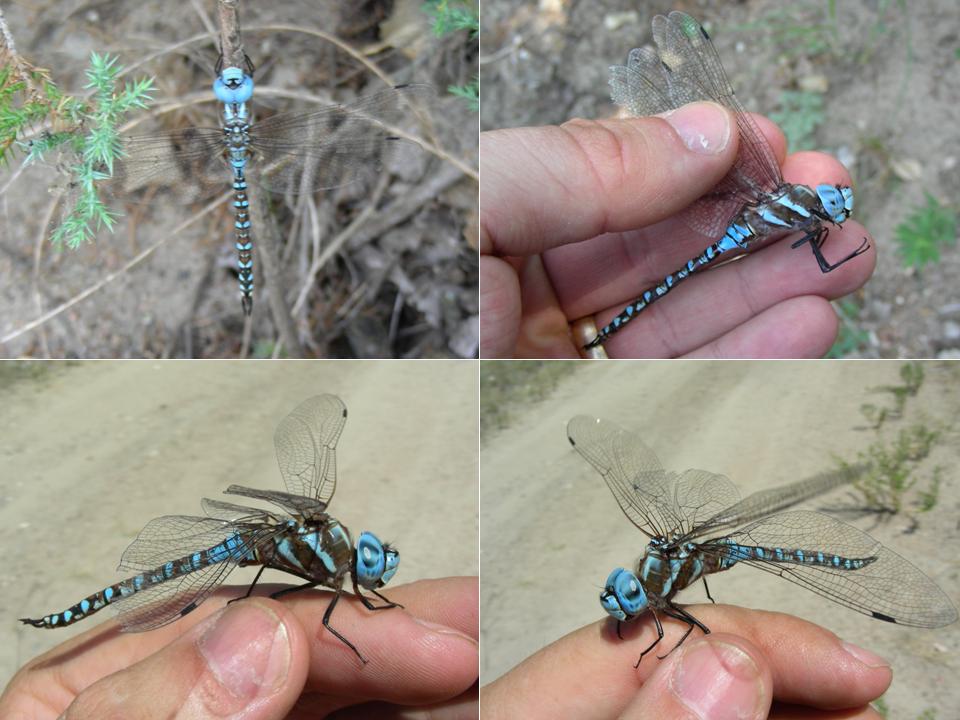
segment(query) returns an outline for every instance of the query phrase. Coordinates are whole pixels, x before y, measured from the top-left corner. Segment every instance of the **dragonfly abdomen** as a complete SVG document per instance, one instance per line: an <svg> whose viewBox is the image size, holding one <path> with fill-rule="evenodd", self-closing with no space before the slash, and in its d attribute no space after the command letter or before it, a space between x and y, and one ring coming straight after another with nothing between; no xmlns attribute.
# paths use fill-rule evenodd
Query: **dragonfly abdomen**
<svg viewBox="0 0 960 720"><path fill-rule="evenodd" d="M718 559L718 570L728 569L740 561L757 560L761 561L802 565L813 565L849 571L858 570L877 560L876 556L853 558L821 551L815 551L799 549L786 549L778 547L747 546L728 541L729 548L726 554Z"/></svg>
<svg viewBox="0 0 960 720"><path fill-rule="evenodd" d="M204 551L199 551L164 564L151 570L133 576L103 589L85 598L66 610L50 614L38 619L21 618L20 621L31 626L50 629L67 626L94 614L108 605L118 602L146 589L214 564L231 560L235 562L254 559L240 534L233 534L222 542ZM196 607L183 608L180 614L185 614Z"/></svg>

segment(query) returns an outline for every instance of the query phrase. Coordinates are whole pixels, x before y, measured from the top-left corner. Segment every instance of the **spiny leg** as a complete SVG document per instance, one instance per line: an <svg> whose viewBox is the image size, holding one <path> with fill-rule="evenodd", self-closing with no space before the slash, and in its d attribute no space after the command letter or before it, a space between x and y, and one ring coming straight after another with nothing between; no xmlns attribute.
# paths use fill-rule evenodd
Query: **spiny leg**
<svg viewBox="0 0 960 720"><path fill-rule="evenodd" d="M333 611L342 593L342 577L336 589L335 596L325 611L322 622L323 626L352 650L357 656L363 664L367 664L367 660L352 643L330 625L329 621Z"/></svg>
<svg viewBox="0 0 960 720"><path fill-rule="evenodd" d="M656 629L659 637L645 649L642 651L636 664L634 665L635 669L638 668L642 661L643 657L651 651L663 639L664 635L663 629L660 621L656 613L652 609L651 612L654 618Z"/></svg>
<svg viewBox="0 0 960 720"><path fill-rule="evenodd" d="M809 243L822 273L828 273L856 257L866 252L870 247L867 239L865 237L859 247L844 258L837 262L832 264L828 262L822 252L822 248L829 234L829 228L823 227L808 233L791 245L792 250L804 244Z"/></svg>
<svg viewBox="0 0 960 720"><path fill-rule="evenodd" d="M703 584L704 584L707 596L710 601L715 604L715 600L712 597L709 591L709 588L706 581L706 577L702 575Z"/></svg>
<svg viewBox="0 0 960 720"><path fill-rule="evenodd" d="M374 605L361 591L355 578L354 577L353 584L354 592L368 610L377 610L390 609L396 607L404 608L401 604L392 601L381 594L374 589L368 590L387 604L380 606Z"/></svg>
<svg viewBox="0 0 960 720"><path fill-rule="evenodd" d="M658 659L664 659L680 646L685 641L692 631L694 626L698 627L706 634L710 634L710 630L705 625L682 608L678 606L671 605L668 609L664 610L665 614L688 624L688 628L682 637L670 651L663 656L658 656Z"/></svg>
<svg viewBox="0 0 960 720"><path fill-rule="evenodd" d="M234 598L228 601L228 605L234 602L248 598L252 592L263 572L266 569L265 566L261 565L260 569L244 595L240 597Z"/></svg>

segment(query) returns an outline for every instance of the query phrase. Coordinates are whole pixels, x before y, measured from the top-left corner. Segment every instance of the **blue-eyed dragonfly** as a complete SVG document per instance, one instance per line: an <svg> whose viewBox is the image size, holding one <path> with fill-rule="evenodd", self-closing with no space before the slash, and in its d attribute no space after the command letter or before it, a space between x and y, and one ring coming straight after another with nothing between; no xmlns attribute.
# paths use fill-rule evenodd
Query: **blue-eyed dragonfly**
<svg viewBox="0 0 960 720"><path fill-rule="evenodd" d="M800 231L804 235L792 243L793 249L809 243L821 271L827 273L868 250L866 238L855 251L835 263L829 263L821 251L831 225L839 226L852 214L854 193L850 187L822 183L815 188L784 182L773 151L751 116L738 102L708 34L694 18L681 12L671 12L668 17L656 16L652 21L653 38L658 48L636 48L629 53L626 65L610 67L611 99L633 116L655 115L673 110L691 102L708 101L719 103L733 112L739 132L739 151L733 166L717 186L680 216L693 230L707 237L721 237L656 286L646 291L603 328L585 348L597 347L688 276L714 263L719 256L732 257L754 250L773 237Z"/></svg>
<svg viewBox="0 0 960 720"><path fill-rule="evenodd" d="M337 396L326 394L310 398L293 410L278 426L274 438L278 464L288 492L261 490L232 485L224 492L270 502L286 512L278 513L205 498L201 503L207 517L163 516L148 523L122 555L119 570L140 572L87 597L66 610L37 619L21 618L23 624L50 629L71 625L110 605L115 605L123 632L149 631L180 619L202 603L236 566L260 565L259 571L242 599L250 595L265 568L278 569L304 579L306 583L274 593L271 598L320 585L336 591L324 614L322 624L366 663L366 659L349 640L330 625L330 618L348 578L364 606L371 611L400 607L377 592L394 576L399 564L399 552L369 532L361 533L354 546L348 529L326 512L336 488L336 444L346 423L347 409ZM385 602L378 606L362 593L361 587Z"/></svg>
<svg viewBox="0 0 960 720"><path fill-rule="evenodd" d="M672 600L680 590L713 574L743 563L785 578L841 605L883 621L923 628L941 627L957 620L957 611L943 591L912 564L855 527L815 511L784 511L796 504L854 480L870 469L858 464L774 489L757 492L741 500L736 487L727 477L692 468L680 474L668 473L639 437L610 422L580 415L567 423L568 441L603 477L627 518L650 539L634 570L618 568L609 574L600 598L604 610L620 624L651 612L659 637L641 653L637 665L664 637L658 614L681 620L689 626L674 649L683 643L695 626L709 634L709 628Z"/></svg>

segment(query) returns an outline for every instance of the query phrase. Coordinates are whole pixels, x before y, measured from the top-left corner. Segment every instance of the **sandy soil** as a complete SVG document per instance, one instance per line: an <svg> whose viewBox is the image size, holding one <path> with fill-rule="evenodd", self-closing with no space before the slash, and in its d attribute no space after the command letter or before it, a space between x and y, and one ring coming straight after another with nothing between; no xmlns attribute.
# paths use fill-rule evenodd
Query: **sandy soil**
<svg viewBox="0 0 960 720"><path fill-rule="evenodd" d="M682 9L706 23L737 95L747 109L768 115L781 110L781 92L811 85L823 87L823 122L815 129L816 149L839 156L851 172L856 188L855 218L869 228L878 247L878 267L864 289L849 297L857 308L854 325L865 333L864 341L849 354L860 357L957 357L960 352L960 255L955 246L943 248L940 261L919 270L905 268L899 254L894 229L925 203L925 191L956 212L960 186L960 74L947 69L956 67L957 6L953 0L877 4L868 0L827 3L818 0L721 2L713 0L605 0L531 3L524 0L485 0L482 15L482 129L563 123L568 119L612 117L617 109L610 100L607 66L624 63L630 49L649 43L652 16ZM830 7L836 7L835 22L826 15ZM813 261L798 255L797 262Z"/></svg>
<svg viewBox="0 0 960 720"><path fill-rule="evenodd" d="M870 391L878 385L899 385L899 363L839 362L687 363L669 362L616 362L582 366L545 401L529 408L517 408L512 426L481 440L481 589L482 683L491 681L534 652L579 627L605 617L598 603L598 591L611 568L631 565L640 554L646 538L626 520L599 475L566 443L565 424L574 415L585 413L607 418L641 434L669 470L700 468L727 475L744 494L797 480L834 466L831 455L851 461L876 438L859 412L862 403L889 403L889 394ZM921 630L883 623L831 603L788 582L748 567L710 576L711 593L718 602L787 612L821 624L848 640L870 648L892 661L896 678L886 697L895 718L912 718L928 707L937 709L936 718L956 717L960 691L954 681L960 668L960 624L934 630ZM913 534L904 534L902 518L874 528L869 518L854 523L916 564L960 606L960 568L957 514L960 507L958 426L960 375L957 367L926 363L927 379L902 420L888 424L890 429L921 421L951 425L920 470L942 465L946 471L939 503ZM683 592L681 602L695 603L707 600L700 585ZM828 498L843 501L846 494L839 490Z"/></svg>
<svg viewBox="0 0 960 720"><path fill-rule="evenodd" d="M125 547L148 521L163 514L201 515L200 497L218 498L229 483L282 490L271 438L277 425L302 399L329 391L342 397L350 414L338 447L339 483L330 510L355 534L366 528L399 547L402 561L395 582L477 573L477 374L474 362L391 362L360 363L116 362L57 365L43 378L0 388L3 470L0 474L0 546L6 559L0 578L0 601L6 620L0 624L0 688L23 662L85 629L85 623L109 619L111 611L63 630L47 631L22 626L14 619L63 609L123 576L114 570ZM253 579L252 569L236 569L228 583L238 585ZM268 571L265 581L291 583L290 576Z"/></svg>

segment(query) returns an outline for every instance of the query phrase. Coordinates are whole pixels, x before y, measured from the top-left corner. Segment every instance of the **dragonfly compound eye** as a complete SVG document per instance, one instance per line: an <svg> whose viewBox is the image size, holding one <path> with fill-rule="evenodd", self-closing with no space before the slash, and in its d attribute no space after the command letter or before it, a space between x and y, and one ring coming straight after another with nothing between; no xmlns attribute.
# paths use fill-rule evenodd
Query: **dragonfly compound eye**
<svg viewBox="0 0 960 720"><path fill-rule="evenodd" d="M398 561L397 553L391 551L395 558L393 562L393 568L389 569L387 563L387 555L382 544L376 536L368 532L362 532L357 542L356 553L356 563L357 581L363 587L369 590L376 589L384 584L383 576L388 572L390 576L395 572Z"/></svg>
<svg viewBox="0 0 960 720"><path fill-rule="evenodd" d="M644 612L648 606L647 598L644 590L638 579L633 573L622 568L617 568L609 575L605 584L605 590L601 595L601 603L608 614L620 620L627 620Z"/></svg>
<svg viewBox="0 0 960 720"><path fill-rule="evenodd" d="M816 193L824 209L834 222L839 224L845 221L851 214L853 207L853 194L851 188L825 184L817 185Z"/></svg>

